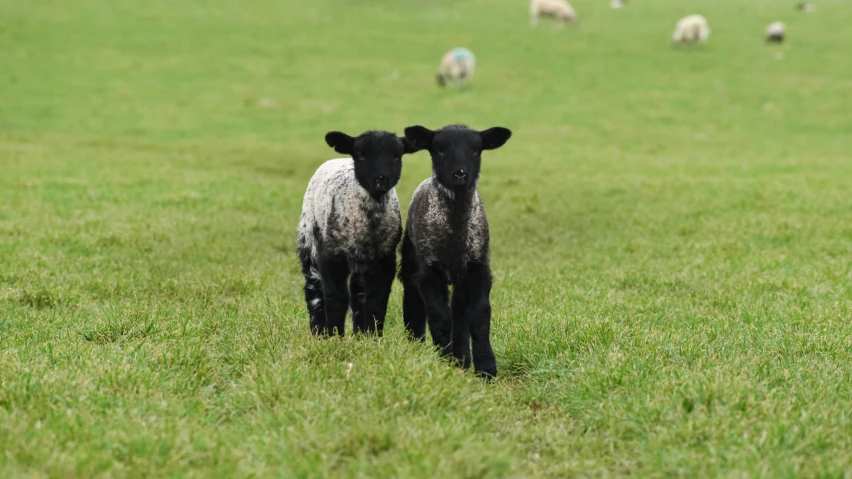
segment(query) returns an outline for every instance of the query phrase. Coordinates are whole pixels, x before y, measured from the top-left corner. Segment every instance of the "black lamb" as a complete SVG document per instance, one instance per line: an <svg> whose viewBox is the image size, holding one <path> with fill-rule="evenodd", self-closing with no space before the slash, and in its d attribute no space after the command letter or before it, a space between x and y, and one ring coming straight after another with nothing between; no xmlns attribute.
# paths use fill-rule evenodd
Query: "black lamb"
<svg viewBox="0 0 852 479"><path fill-rule="evenodd" d="M482 151L500 148L512 136L509 129L497 127L478 132L463 125L450 125L434 132L420 125L405 128L405 136L418 149L427 149L431 154L433 175L418 186L412 198L403 239L400 278L404 287L403 309L405 327L414 338L424 340L427 319L433 342L447 356L452 355L465 370L471 366L471 341L474 369L480 376L495 377L497 372L495 357L490 342L490 321L491 317L490 294L492 278L489 262L489 229L484 207L476 189L480 173ZM448 304L448 285L453 285L452 302Z"/></svg>

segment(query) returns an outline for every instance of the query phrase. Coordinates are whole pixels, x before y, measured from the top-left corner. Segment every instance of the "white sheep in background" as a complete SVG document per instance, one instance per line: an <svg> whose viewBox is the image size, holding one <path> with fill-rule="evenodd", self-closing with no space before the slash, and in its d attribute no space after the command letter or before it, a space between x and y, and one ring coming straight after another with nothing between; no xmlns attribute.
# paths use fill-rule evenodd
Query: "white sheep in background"
<svg viewBox="0 0 852 479"><path fill-rule="evenodd" d="M765 37L767 42L774 43L781 43L784 41L786 28L784 22L777 21L772 23L766 28L765 33Z"/></svg>
<svg viewBox="0 0 852 479"><path fill-rule="evenodd" d="M611 8L616 9L620 9L625 7L627 2L625 1L627 0L612 0L610 4Z"/></svg>
<svg viewBox="0 0 852 479"><path fill-rule="evenodd" d="M437 76L437 83L442 87L449 83L451 86L458 86L467 85L472 78L475 72L475 56L468 48L454 48L448 52L442 57Z"/></svg>
<svg viewBox="0 0 852 479"><path fill-rule="evenodd" d="M685 44L702 43L706 42L710 34L710 30L707 20L701 15L690 15L679 20L672 36L672 42L675 44Z"/></svg>
<svg viewBox="0 0 852 479"><path fill-rule="evenodd" d="M800 3L796 5L798 10L806 13L813 12L814 10L814 5L810 3L806 2L800 2Z"/></svg>
<svg viewBox="0 0 852 479"><path fill-rule="evenodd" d="M564 0L530 0L530 23L531 27L536 27L540 17L552 17L556 19L561 27L568 23L576 25L578 21L578 17L576 12L568 2Z"/></svg>

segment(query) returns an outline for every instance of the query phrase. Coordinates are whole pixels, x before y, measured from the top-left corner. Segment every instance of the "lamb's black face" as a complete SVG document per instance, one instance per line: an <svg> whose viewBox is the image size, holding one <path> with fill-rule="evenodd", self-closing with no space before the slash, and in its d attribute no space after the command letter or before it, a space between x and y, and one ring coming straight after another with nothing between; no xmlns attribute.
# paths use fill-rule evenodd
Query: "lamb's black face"
<svg viewBox="0 0 852 479"><path fill-rule="evenodd" d="M432 159L433 171L437 181L446 187L456 191L466 191L475 188L481 170L481 154L483 150L496 149L503 145L511 136L511 131L501 127L495 127L480 132L469 128L463 125L451 125L434 132L421 126L417 126L406 128L406 136L417 148L429 149Z"/></svg>
<svg viewBox="0 0 852 479"><path fill-rule="evenodd" d="M463 191L469 189L475 185L480 173L481 163L482 139L476 130L460 129L443 129L436 132L429 150L431 154L434 174L440 183L453 189Z"/></svg>
<svg viewBox="0 0 852 479"><path fill-rule="evenodd" d="M368 131L357 137L353 138L341 132L329 132L326 136L326 142L338 152L351 155L353 159L355 176L360 185L376 199L380 198L397 185L401 175L402 163L402 155L416 151L405 138L401 138L392 133L383 131Z"/></svg>
<svg viewBox="0 0 852 479"><path fill-rule="evenodd" d="M393 134L383 135L370 134L363 135L354 142L353 156L355 176L361 186L375 198L381 197L397 184L400 178L402 166L401 158L404 153L404 148L400 139Z"/></svg>

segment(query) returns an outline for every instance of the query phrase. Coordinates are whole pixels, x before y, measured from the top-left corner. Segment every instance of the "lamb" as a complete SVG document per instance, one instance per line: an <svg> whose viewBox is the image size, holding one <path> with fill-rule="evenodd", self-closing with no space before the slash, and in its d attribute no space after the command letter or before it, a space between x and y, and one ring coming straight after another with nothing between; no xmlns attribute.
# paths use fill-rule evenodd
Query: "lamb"
<svg viewBox="0 0 852 479"><path fill-rule="evenodd" d="M674 44L679 44L683 43L687 44L700 43L706 42L710 34L710 31L707 20L701 15L690 15L681 19L677 24L674 32L672 36L672 40Z"/></svg>
<svg viewBox="0 0 852 479"><path fill-rule="evenodd" d="M453 86L460 86L467 85L474 75L475 69L475 57L469 49L465 48L454 48L448 52L442 57L437 76L437 82L440 87L444 87L448 82Z"/></svg>
<svg viewBox="0 0 852 479"><path fill-rule="evenodd" d="M482 200L476 191L481 165L481 151L499 148L511 137L511 130L499 126L478 132L463 125L450 125L434 132L420 125L406 128L405 135L416 148L429 150L434 174L419 185L413 194L402 244L402 256L399 277L404 287L403 308L404 324L412 338L424 341L427 319L433 342L447 356L452 355L461 366L468 370L471 364L471 340L473 347L472 358L477 375L493 378L497 373L495 357L490 342L491 307L489 298L492 285L492 278L489 263L489 228ZM448 287L454 285L451 307L448 303Z"/></svg>
<svg viewBox="0 0 852 479"><path fill-rule="evenodd" d="M784 40L786 27L785 29L785 23L778 21L772 23L766 28L765 33L765 37L767 42L774 43L782 43Z"/></svg>
<svg viewBox="0 0 852 479"><path fill-rule="evenodd" d="M388 299L396 270L396 249L402 233L401 214L395 187L401 175L401 156L417 151L408 140L386 131L368 131L354 138L336 130L325 135L326 143L338 152L354 157L329 160L319 167L311 179L304 197L298 232L298 250L305 282L304 292L310 319L310 329L316 335L343 335L347 309L351 306L355 333L377 333L382 335ZM351 273L351 281L347 291L347 279Z"/></svg>
<svg viewBox="0 0 852 479"><path fill-rule="evenodd" d="M576 25L578 21L578 17L576 12L568 2L564 0L530 0L530 23L531 27L536 27L540 17L553 17L559 21L559 26L561 27L568 23Z"/></svg>

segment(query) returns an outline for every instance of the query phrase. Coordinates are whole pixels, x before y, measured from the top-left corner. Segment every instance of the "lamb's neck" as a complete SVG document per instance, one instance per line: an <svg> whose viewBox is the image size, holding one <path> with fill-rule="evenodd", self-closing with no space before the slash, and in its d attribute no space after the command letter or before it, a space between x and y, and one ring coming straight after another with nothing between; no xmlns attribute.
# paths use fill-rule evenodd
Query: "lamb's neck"
<svg viewBox="0 0 852 479"><path fill-rule="evenodd" d="M436 178L433 177L433 183L440 192L443 197L455 208L464 208L469 206L476 194L476 185L469 189L460 191L448 187L439 182Z"/></svg>
<svg viewBox="0 0 852 479"><path fill-rule="evenodd" d="M362 205L368 210L379 210L384 208L387 204L389 197L395 192L395 188L392 188L387 192L378 198L373 197L366 189L359 185L359 189Z"/></svg>

